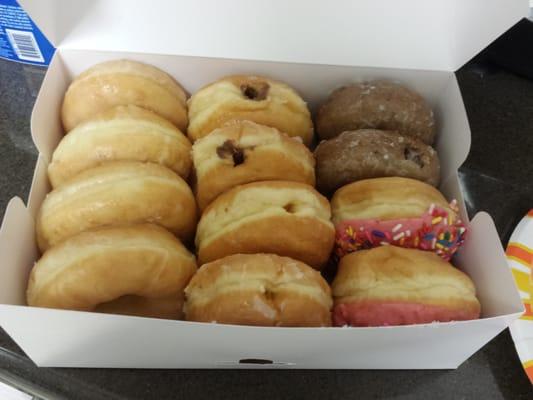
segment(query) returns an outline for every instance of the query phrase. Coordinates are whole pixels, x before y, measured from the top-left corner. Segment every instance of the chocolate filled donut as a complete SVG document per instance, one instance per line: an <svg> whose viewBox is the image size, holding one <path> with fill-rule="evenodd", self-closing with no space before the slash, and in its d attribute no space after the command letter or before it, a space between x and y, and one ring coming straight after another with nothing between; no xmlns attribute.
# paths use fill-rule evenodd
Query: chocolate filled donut
<svg viewBox="0 0 533 400"><path fill-rule="evenodd" d="M202 88L188 100L190 123L188 129L188 136L194 141L231 121L249 120L260 124L276 128L280 131L292 137L299 137L307 146L311 143L313 136L313 126L310 113L304 100L287 84L260 76L236 75L223 78Z"/></svg>

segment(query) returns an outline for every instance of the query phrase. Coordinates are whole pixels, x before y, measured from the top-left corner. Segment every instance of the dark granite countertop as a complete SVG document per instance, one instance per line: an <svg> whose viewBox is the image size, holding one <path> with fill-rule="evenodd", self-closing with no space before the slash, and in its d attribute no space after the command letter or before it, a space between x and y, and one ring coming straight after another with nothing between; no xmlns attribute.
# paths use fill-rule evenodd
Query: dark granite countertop
<svg viewBox="0 0 533 400"><path fill-rule="evenodd" d="M521 367L508 331L503 332L456 370L444 371L381 371L285 370L281 371L235 370L126 370L37 368L0 328L0 381L9 382L43 398L74 399L128 399L217 398L221 397L265 399L294 398L316 398L455 399L533 399L532 389ZM526 161L533 153L533 136L531 120L533 113L533 82L504 71L477 59L463 67L457 74L472 130L472 147L467 162L461 167L460 176L470 215L480 210L488 211L494 219L504 245L518 220L533 206L533 184L530 179L533 169ZM15 195L27 199L37 153L30 137L30 116L32 107L44 73L44 69L0 60L0 208L2 214L9 199Z"/></svg>

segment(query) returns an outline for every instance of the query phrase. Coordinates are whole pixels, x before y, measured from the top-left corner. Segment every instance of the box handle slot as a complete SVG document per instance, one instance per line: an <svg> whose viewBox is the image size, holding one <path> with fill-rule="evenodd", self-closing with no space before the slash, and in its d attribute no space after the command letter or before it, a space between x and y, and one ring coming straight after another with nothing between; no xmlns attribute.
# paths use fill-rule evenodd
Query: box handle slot
<svg viewBox="0 0 533 400"><path fill-rule="evenodd" d="M271 360L262 359L250 358L246 358L248 359L243 359L239 360L239 364L258 364L262 365L269 364L273 364L275 363Z"/></svg>

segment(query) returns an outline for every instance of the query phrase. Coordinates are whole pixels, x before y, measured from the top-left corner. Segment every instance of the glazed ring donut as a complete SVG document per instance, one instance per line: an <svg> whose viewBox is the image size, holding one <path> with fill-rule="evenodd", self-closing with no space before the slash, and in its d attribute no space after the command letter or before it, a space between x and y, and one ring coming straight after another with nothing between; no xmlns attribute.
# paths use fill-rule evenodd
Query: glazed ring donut
<svg viewBox="0 0 533 400"><path fill-rule="evenodd" d="M126 227L104 228L79 234L70 238L46 252L31 271L27 292L27 303L31 306L122 314L164 318L182 318L183 290L196 270L195 258L175 237L164 229L154 225L144 224Z"/></svg>
<svg viewBox="0 0 533 400"><path fill-rule="evenodd" d="M47 195L38 214L36 224L38 246L43 251L80 232L103 226L148 222L155 223L168 229L186 242L193 234L196 220L196 205L192 192L184 180L170 170L157 164L134 162L110 162L83 172Z"/></svg>
<svg viewBox="0 0 533 400"><path fill-rule="evenodd" d="M329 286L319 273L304 263L285 257L269 254L237 254L203 265L192 279L185 290L186 296L185 311L186 319L191 321L262 326L311 327L330 326L332 301Z"/></svg>
<svg viewBox="0 0 533 400"><path fill-rule="evenodd" d="M290 87L284 83L263 77L253 76L236 75L223 78L201 89L188 100L190 124L188 130L189 137L194 141L208 134L228 121L241 120L250 120L260 124L273 127L291 136L299 136L307 146L311 143L313 135L313 127L309 111L306 104L298 94Z"/></svg>
<svg viewBox="0 0 533 400"><path fill-rule="evenodd" d="M435 252L446 260L450 259L464 242L466 230L465 224L461 221L455 199L450 204L437 189L420 181L401 177L387 177L363 180L349 184L336 191L331 201L333 220L336 230L336 255L341 257L350 252L385 245L392 245Z"/></svg>
<svg viewBox="0 0 533 400"><path fill-rule="evenodd" d="M152 112L133 105L114 107L77 126L64 137L55 150L48 168L48 174L52 187L57 187L80 172L108 161L138 161L158 163L171 169L185 179L189 176L192 162L190 154L191 145L187 137L171 123Z"/></svg>
<svg viewBox="0 0 533 400"><path fill-rule="evenodd" d="M396 131L402 134L412 136L430 145L434 142L435 132L435 121L433 112L423 97L414 91L398 84L386 81L371 81L342 87L333 91L324 104L319 108L316 119L316 129L321 139L330 139L345 131L363 129L375 129Z"/></svg>
<svg viewBox="0 0 533 400"><path fill-rule="evenodd" d="M314 186L315 182L314 157L305 145L273 128L256 124L250 121L237 121L232 124L215 130L210 134L194 142L192 154L196 177L195 189L198 206L202 210L220 194L240 184L266 180L284 180L301 182Z"/></svg>
<svg viewBox="0 0 533 400"><path fill-rule="evenodd" d="M69 86L64 97L61 114L65 132L69 132L80 123L90 119L96 115L114 106L133 104L152 111L171 122L184 132L188 122L187 115L186 94L181 86L168 74L155 67L135 61L125 60L115 60L97 64L80 74Z"/></svg>
<svg viewBox="0 0 533 400"><path fill-rule="evenodd" d="M334 229L330 219L330 203L312 187L303 183L284 181L262 181L239 186L222 194L206 208L197 227L196 244L200 265L233 254L272 253L293 258L319 269L325 264L329 257L334 242Z"/></svg>
<svg viewBox="0 0 533 400"><path fill-rule="evenodd" d="M390 131L384 131L368 129L354 131L347 131L332 139L321 142L315 150L318 189L324 193L330 194L342 186L358 180L391 176L405 177L419 180L436 187L440 180L440 163L436 151L430 146L417 139Z"/></svg>
<svg viewBox="0 0 533 400"><path fill-rule="evenodd" d="M480 304L476 297L476 291L474 285L468 276L432 253L392 246L383 246L369 250L365 250L348 255L340 261L338 272L332 284L334 300L333 320L335 326L372 326L401 325L478 319L480 314Z"/></svg>

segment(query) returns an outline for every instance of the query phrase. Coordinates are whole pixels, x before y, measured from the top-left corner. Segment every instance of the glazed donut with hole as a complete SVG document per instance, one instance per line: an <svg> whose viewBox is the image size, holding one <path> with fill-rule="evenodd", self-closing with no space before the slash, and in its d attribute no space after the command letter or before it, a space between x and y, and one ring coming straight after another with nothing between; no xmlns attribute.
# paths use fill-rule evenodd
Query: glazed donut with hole
<svg viewBox="0 0 533 400"><path fill-rule="evenodd" d="M93 66L77 76L67 89L62 105L61 116L65 133L69 132L80 123L90 119L104 111L119 105L135 105L151 111L170 121L184 132L188 124L186 97L186 93L176 80L163 71L153 66L132 60L114 60L101 63Z"/></svg>
<svg viewBox="0 0 533 400"><path fill-rule="evenodd" d="M133 105L115 107L105 111L79 125L63 138L53 153L51 162L48 168L48 175L51 183L54 188L59 186L83 171L110 161L137 161L158 163L171 169L184 179L188 178L192 163L190 152L191 144L187 137L170 122L152 112Z"/></svg>
<svg viewBox="0 0 533 400"><path fill-rule="evenodd" d="M156 225L142 224L125 227L103 228L81 233L68 239L47 251L32 269L27 290L27 302L30 306L165 318L182 318L183 290L196 270L195 257L170 233Z"/></svg>
<svg viewBox="0 0 533 400"><path fill-rule="evenodd" d="M37 215L36 226L37 240L40 250L44 251L70 237L84 231L100 227L149 222L156 224L168 229L182 240L186 241L192 238L197 220L196 204L192 191L184 180L172 171L160 165L149 163L117 161L109 162L82 172L66 183L55 189L46 196Z"/></svg>

